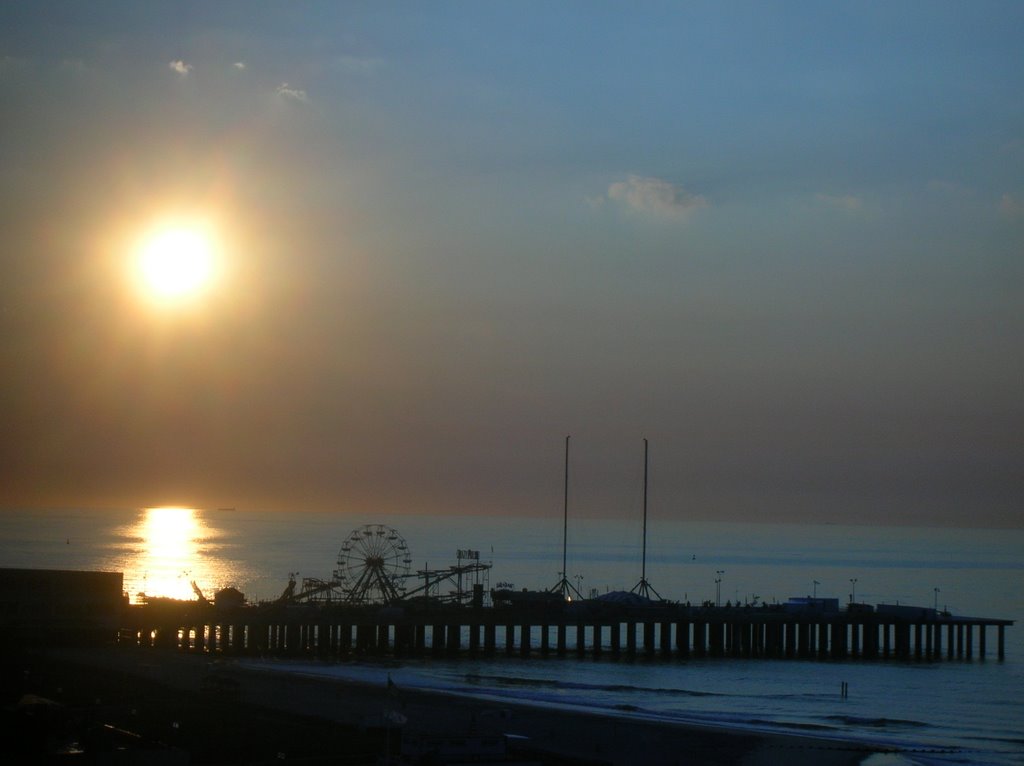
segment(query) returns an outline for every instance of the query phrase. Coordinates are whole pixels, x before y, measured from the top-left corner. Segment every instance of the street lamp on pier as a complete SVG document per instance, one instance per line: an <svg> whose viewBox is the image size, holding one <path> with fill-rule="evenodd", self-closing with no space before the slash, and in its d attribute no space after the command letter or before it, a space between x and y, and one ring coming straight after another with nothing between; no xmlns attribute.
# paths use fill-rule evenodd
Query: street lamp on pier
<svg viewBox="0 0 1024 766"><path fill-rule="evenodd" d="M820 586L820 582L816 580L813 580L812 593L813 593L812 598L816 600L816 589L819 584Z"/></svg>
<svg viewBox="0 0 1024 766"><path fill-rule="evenodd" d="M716 574L717 576L715 580L716 586L716 608L721 606L720 600L722 576L725 570L716 570Z"/></svg>
<svg viewBox="0 0 1024 766"><path fill-rule="evenodd" d="M858 580L857 578L850 578L851 587L850 600L851 604L855 602L855 590L856 584Z"/></svg>
<svg viewBox="0 0 1024 766"><path fill-rule="evenodd" d="M933 587L934 595L934 611L936 612L938 611L937 606L937 598L940 591L941 590L937 587Z"/></svg>

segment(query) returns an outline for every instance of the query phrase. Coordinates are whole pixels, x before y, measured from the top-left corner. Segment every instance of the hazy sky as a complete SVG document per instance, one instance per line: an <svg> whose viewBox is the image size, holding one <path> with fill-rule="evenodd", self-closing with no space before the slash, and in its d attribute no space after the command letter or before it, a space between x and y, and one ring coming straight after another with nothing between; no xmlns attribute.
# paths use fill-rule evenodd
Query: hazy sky
<svg viewBox="0 0 1024 766"><path fill-rule="evenodd" d="M655 518L1021 525L1024 514L1024 8L1020 2L555 3L59 3L6 1L0 15L0 506L144 506L169 503L273 509L337 509L372 520L381 512L561 515L564 436L572 433L571 513L581 516L635 515L641 503L643 438L650 439L650 515ZM156 304L129 276L135 244L147 228L168 217L206 220L215 233L220 276L204 294L181 305Z"/></svg>

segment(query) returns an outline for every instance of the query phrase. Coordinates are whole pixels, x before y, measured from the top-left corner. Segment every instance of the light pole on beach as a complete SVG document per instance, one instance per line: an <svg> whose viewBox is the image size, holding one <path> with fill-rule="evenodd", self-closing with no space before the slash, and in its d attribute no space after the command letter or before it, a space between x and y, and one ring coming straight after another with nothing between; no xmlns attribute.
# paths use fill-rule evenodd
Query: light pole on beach
<svg viewBox="0 0 1024 766"><path fill-rule="evenodd" d="M720 600L722 576L725 570L716 570L716 574L717 576L715 581L716 585L716 608L721 606Z"/></svg>

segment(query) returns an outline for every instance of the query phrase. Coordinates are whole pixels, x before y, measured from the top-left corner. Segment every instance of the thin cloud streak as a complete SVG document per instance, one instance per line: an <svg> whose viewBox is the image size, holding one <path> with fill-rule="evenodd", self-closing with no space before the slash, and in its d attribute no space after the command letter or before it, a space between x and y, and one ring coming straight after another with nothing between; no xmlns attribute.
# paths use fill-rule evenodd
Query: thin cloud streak
<svg viewBox="0 0 1024 766"><path fill-rule="evenodd" d="M308 96L305 90L292 87L286 82L278 86L275 91L281 97L303 103L308 102Z"/></svg>

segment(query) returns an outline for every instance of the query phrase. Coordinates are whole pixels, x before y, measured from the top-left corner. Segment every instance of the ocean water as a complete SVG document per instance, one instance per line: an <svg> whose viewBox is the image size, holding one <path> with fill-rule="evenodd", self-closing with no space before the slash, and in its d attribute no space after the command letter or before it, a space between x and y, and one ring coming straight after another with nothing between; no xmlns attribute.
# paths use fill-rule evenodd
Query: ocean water
<svg viewBox="0 0 1024 766"><path fill-rule="evenodd" d="M1024 624L1006 630L1006 660L995 659L995 630L989 628L989 656L985 661L897 662L706 659L668 662L549 658L327 664L261 661L262 666L286 672L357 678L384 685L389 674L398 686L445 690L490 700L603 711L619 715L858 739L901 747L905 752L887 763L1024 763ZM513 583L516 588L548 588L558 582L562 567L562 519L414 518L369 518L298 512L281 514L226 510L148 509L115 511L7 511L0 513L0 566L124 571L127 592L192 598L192 581L207 594L230 584L254 600L273 599L287 586L288 576L330 578L347 534L367 522L395 527L406 542L415 569L454 565L457 549L474 548L491 566L488 584ZM647 544L646 578L664 598L682 601L784 601L791 596L814 595L868 603L896 603L945 608L955 614L1020 620L1024 615L1024 530L998 530L666 522L651 519ZM641 577L642 530L638 521L569 520L566 575L584 594L631 589ZM850 685L847 699L839 696L842 683Z"/></svg>

